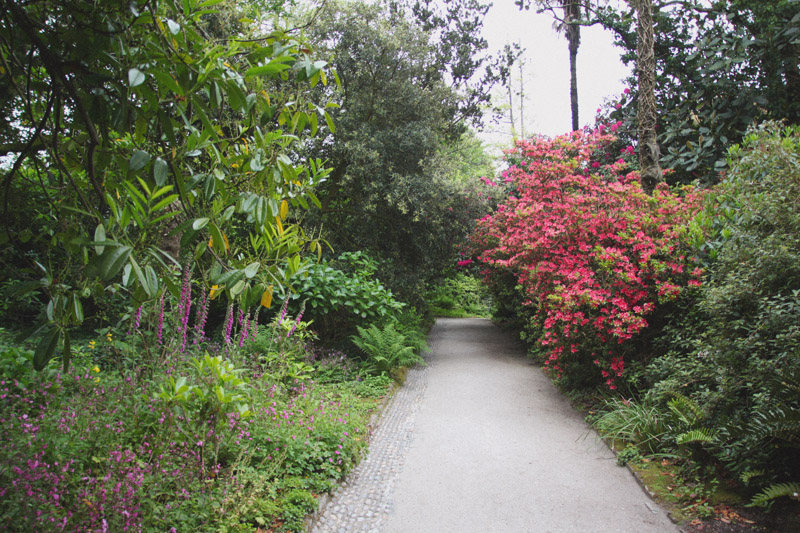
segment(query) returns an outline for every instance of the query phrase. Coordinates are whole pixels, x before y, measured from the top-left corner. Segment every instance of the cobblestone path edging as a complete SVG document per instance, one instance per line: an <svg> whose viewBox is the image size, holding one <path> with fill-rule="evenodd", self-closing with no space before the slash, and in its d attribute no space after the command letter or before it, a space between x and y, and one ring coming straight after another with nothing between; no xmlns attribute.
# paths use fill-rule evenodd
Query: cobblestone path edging
<svg viewBox="0 0 800 533"><path fill-rule="evenodd" d="M393 396L385 407L370 440L368 454L347 478L333 495L323 496L320 502L320 508L310 521L306 531L313 533L379 532L392 506L395 481L404 464L406 454L411 444L416 417L423 396L427 387L427 378L434 348L432 344L430 350L423 356L429 364L425 366L418 365L408 372L404 385Z"/></svg>

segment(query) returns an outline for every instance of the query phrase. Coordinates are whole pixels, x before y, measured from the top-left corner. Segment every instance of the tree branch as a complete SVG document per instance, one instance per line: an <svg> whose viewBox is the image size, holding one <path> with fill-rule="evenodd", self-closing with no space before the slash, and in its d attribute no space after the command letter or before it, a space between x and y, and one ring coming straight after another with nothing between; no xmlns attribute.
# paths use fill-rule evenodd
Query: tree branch
<svg viewBox="0 0 800 533"><path fill-rule="evenodd" d="M93 157L96 146L100 144L101 140L96 128L74 85L69 79L62 69L59 57L50 50L43 41L24 10L16 2L11 2L9 8L13 20L22 30L31 42L39 51L41 60L55 83L56 79L61 84L68 94L89 135L89 147L87 151L86 171L100 202L105 204L105 200L102 190L96 178Z"/></svg>

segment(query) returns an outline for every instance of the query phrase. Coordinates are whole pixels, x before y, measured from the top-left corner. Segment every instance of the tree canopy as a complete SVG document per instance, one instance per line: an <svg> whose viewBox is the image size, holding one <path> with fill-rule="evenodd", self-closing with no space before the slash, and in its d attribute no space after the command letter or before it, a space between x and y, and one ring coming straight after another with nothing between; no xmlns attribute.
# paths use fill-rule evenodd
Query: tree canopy
<svg viewBox="0 0 800 533"><path fill-rule="evenodd" d="M654 3L654 47L656 62L656 97L658 112L658 141L662 148L662 165L675 171L667 178L674 182L688 182L693 180L714 181L717 173L725 168L725 155L729 146L740 139L749 125L768 119L784 119L790 123L800 122L800 104L797 99L800 89L800 7L796 1L780 0L767 2L686 0L681 2ZM598 22L616 33L616 42L623 50L623 62L633 62L636 56L636 34L634 13L609 6L599 6L591 23ZM611 115L625 123L624 131L636 131L635 108L640 87L632 80L630 86L633 97L626 106Z"/></svg>
<svg viewBox="0 0 800 533"><path fill-rule="evenodd" d="M42 336L35 364L43 366L62 340L65 365L70 353L69 328L84 321L84 303L88 298L120 293L132 295L134 308L169 291L180 294L179 271L191 261L202 279L248 307L264 300L302 267L302 249L318 247L289 216L317 201L312 191L328 174L319 158L299 158L298 147L327 121L333 129L326 92L312 93L313 87L331 82L325 61L315 60L309 46L277 25L256 20L263 5L255 5L251 13L238 12L236 26L219 30L225 14L214 0L85 3L39 0L23 3L2 1L0 31L2 152L13 160L2 178L3 263L25 281L16 294L38 289L46 296L47 313L37 330ZM237 224L248 228L234 233Z"/></svg>
<svg viewBox="0 0 800 533"><path fill-rule="evenodd" d="M324 228L334 248L342 250L365 250L392 264L393 288L407 298L419 292L418 281L433 275L454 261L453 243L465 236L478 213L462 182L450 179L451 171L438 154L459 151L469 123L479 123L492 85L507 78L508 60L498 66L483 53L488 45L479 35L480 23L487 7L470 0L448 3L446 12L439 12L430 3L374 5L361 4L329 5L316 20L311 32L313 42L328 52L341 81L340 107L331 113L336 123L336 132L312 146L311 152L324 155L333 169L329 180L321 187L322 206L317 221ZM478 172L489 166L482 162Z"/></svg>

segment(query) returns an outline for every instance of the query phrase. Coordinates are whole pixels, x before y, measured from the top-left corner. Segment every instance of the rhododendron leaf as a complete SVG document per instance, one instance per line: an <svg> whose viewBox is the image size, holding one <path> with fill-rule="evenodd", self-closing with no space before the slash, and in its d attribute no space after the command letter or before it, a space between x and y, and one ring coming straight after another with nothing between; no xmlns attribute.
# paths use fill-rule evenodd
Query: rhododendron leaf
<svg viewBox="0 0 800 533"><path fill-rule="evenodd" d="M58 342L60 335L60 329L52 325L45 333L36 348L33 359L33 365L36 370L40 371L44 369L49 361L53 358Z"/></svg>

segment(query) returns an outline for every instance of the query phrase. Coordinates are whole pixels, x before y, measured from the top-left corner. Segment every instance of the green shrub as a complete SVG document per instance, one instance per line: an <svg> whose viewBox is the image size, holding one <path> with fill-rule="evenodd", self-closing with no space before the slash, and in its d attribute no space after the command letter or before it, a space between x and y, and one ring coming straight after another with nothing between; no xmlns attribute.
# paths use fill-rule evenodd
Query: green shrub
<svg viewBox="0 0 800 533"><path fill-rule="evenodd" d="M706 435L692 435L705 442L735 478L745 477L756 490L771 483L793 482L800 479L800 465L796 460L800 439L785 426L776 426L778 420L796 420L800 411L800 392L791 388L793 370L800 366L800 178L800 127L782 129L772 123L751 130L740 145L731 149L730 170L725 181L714 191L714 208L701 220L714 235L704 250L710 264L707 277L693 298L686 299L662 338L668 352L652 361L643 372L643 383L649 390L646 397L655 402L677 392L691 398L703 412ZM760 470L764 475L749 475Z"/></svg>
<svg viewBox="0 0 800 533"><path fill-rule="evenodd" d="M403 334L398 332L392 323L382 328L372 325L368 328L357 327L358 334L351 337L352 342L362 351L366 354L367 358L362 365L362 369L367 373L376 374L388 373L395 369L414 366L416 364L424 364L424 360L416 353Z"/></svg>
<svg viewBox="0 0 800 533"><path fill-rule="evenodd" d="M348 383L351 391L356 395L363 398L380 398L386 396L395 381L388 375L384 373L379 375L367 375L357 381L353 381Z"/></svg>
<svg viewBox="0 0 800 533"><path fill-rule="evenodd" d="M493 300L487 287L478 279L463 273L458 273L453 276L440 281L436 286L429 289L426 299L434 312L441 311L454 311L458 314L467 315L490 316L493 305Z"/></svg>
<svg viewBox="0 0 800 533"><path fill-rule="evenodd" d="M660 441L667 431L667 418L662 410L655 406L630 400L615 399L607 402L604 408L606 412L595 422L595 426L601 434L614 440L620 440L633 445L652 454L660 452Z"/></svg>
<svg viewBox="0 0 800 533"><path fill-rule="evenodd" d="M363 253L349 253L340 255L335 262L324 261L310 267L302 279L297 280L297 293L293 299L306 302L306 313L313 318L315 327L323 340L330 341L342 340L355 331L355 326L385 321L403 308L403 304L395 299L391 291L385 288L375 276L378 267L376 263Z"/></svg>

